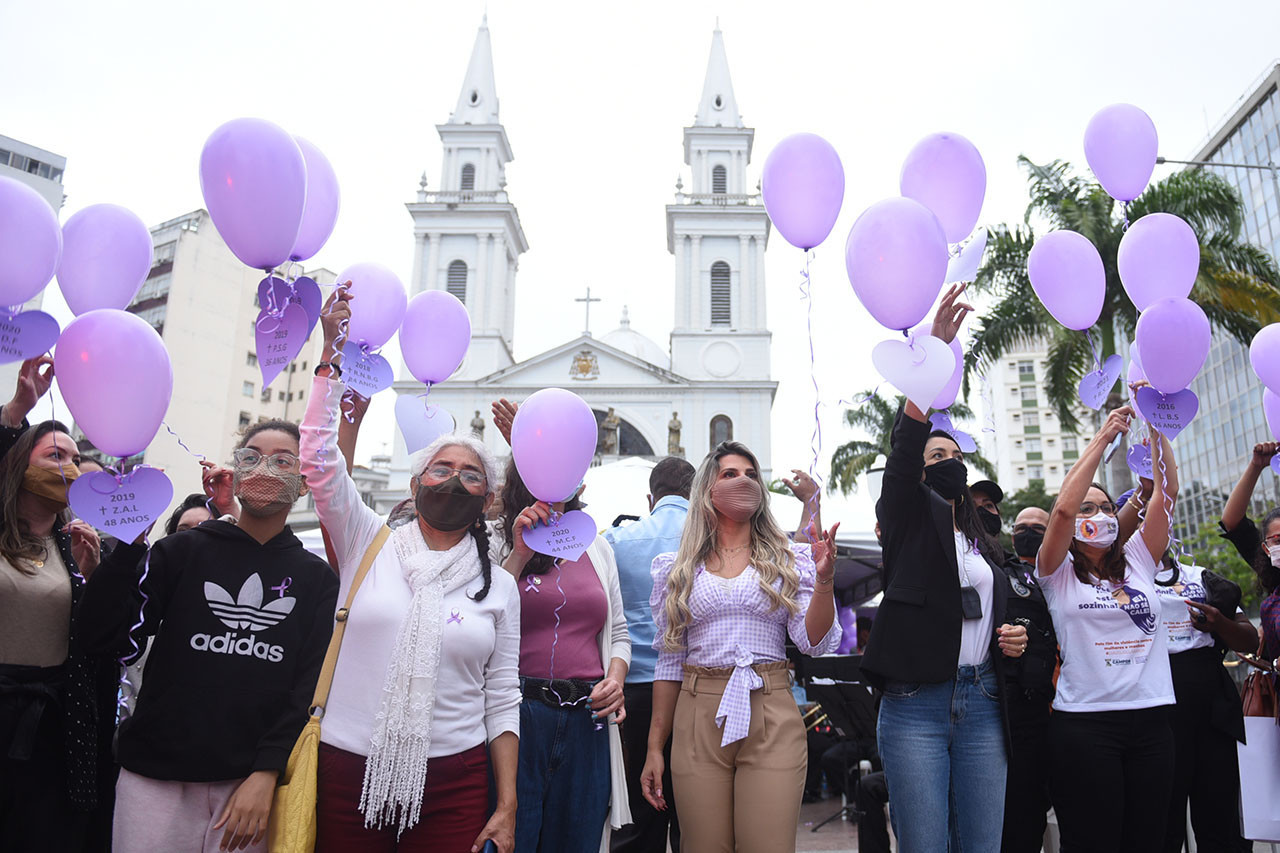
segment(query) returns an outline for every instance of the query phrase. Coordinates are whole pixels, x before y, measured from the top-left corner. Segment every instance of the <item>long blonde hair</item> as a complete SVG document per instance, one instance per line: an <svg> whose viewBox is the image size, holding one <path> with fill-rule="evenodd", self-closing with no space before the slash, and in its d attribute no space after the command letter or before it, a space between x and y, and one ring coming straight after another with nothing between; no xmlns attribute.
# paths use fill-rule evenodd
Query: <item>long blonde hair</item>
<svg viewBox="0 0 1280 853"><path fill-rule="evenodd" d="M711 499L712 489L718 480L720 459L735 454L748 459L759 475L759 463L754 454L741 443L723 442L704 458L693 479L687 516L676 560L667 580L664 604L667 623L663 636L663 647L669 650L684 648L686 631L691 618L689 601L697 568L705 564L716 548L717 515ZM759 578L759 583L773 610L783 606L791 617L798 612L799 577L788 538L770 513L767 490L761 482L762 501L751 521L751 563ZM781 589L775 589L774 584L781 577Z"/></svg>

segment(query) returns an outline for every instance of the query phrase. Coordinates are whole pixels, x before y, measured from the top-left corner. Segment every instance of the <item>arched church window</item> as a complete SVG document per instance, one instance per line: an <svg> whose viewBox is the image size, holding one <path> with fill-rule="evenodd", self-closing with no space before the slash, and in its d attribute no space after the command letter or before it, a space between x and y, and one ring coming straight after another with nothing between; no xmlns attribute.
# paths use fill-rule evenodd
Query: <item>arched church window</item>
<svg viewBox="0 0 1280 853"><path fill-rule="evenodd" d="M461 173L461 191L472 191L475 187L475 165L468 163L463 166Z"/></svg>
<svg viewBox="0 0 1280 853"><path fill-rule="evenodd" d="M716 261L711 268L711 291L710 296L711 326L731 326L731 271L729 265L722 261Z"/></svg>
<svg viewBox="0 0 1280 853"><path fill-rule="evenodd" d="M447 292L455 297L465 305L467 292L467 277L468 271L467 264L461 260L455 260L449 264L447 272Z"/></svg>
<svg viewBox="0 0 1280 853"><path fill-rule="evenodd" d="M715 165L712 171L712 190L713 194L727 194L727 171L723 165Z"/></svg>
<svg viewBox="0 0 1280 853"><path fill-rule="evenodd" d="M733 440L733 427L731 419L724 415L717 415L710 420L710 445L712 449L718 446L720 443Z"/></svg>

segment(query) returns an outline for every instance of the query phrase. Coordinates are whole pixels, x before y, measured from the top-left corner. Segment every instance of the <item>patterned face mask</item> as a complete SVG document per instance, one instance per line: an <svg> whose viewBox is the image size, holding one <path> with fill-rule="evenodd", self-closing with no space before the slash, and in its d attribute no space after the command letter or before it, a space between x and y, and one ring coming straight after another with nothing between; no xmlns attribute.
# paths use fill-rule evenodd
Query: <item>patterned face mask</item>
<svg viewBox="0 0 1280 853"><path fill-rule="evenodd" d="M1115 542L1118 536L1119 525L1117 519L1099 511L1095 515L1085 518L1076 518L1074 539L1083 544L1100 547L1109 547Z"/></svg>
<svg viewBox="0 0 1280 853"><path fill-rule="evenodd" d="M275 515L292 507L300 495L303 485L303 475L297 471L283 472L271 465L261 464L247 471L236 470L233 479L233 490L244 511L252 515L262 517Z"/></svg>

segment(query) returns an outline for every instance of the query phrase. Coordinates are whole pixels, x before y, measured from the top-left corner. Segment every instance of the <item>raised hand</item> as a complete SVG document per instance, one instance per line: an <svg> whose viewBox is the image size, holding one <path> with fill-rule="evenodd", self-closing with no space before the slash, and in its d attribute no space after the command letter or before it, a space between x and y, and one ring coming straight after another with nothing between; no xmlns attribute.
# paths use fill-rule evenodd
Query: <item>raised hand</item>
<svg viewBox="0 0 1280 853"><path fill-rule="evenodd" d="M818 493L819 487L810 475L799 469L792 469L792 473L795 475L794 479L782 478L783 484L800 500L807 503Z"/></svg>
<svg viewBox="0 0 1280 853"><path fill-rule="evenodd" d="M1113 410L1095 436L1095 441L1101 441L1104 445L1108 444L1119 435L1128 433L1130 429L1130 421L1134 415L1133 407L1126 405Z"/></svg>
<svg viewBox="0 0 1280 853"><path fill-rule="evenodd" d="M499 431L510 446L511 440L511 429L519 405L503 398L492 403L491 408L493 420Z"/></svg>
<svg viewBox="0 0 1280 853"><path fill-rule="evenodd" d="M350 301L354 298L348 289L351 285L350 281L337 285L325 304L321 314L321 323L323 331L324 349L324 357L327 361L335 352L341 352L345 341L345 330L351 316ZM334 346L341 336L342 341Z"/></svg>
<svg viewBox="0 0 1280 853"><path fill-rule="evenodd" d="M935 313L930 334L949 344L954 340L967 314L974 310L970 304L955 301L963 294L967 287L967 283L951 285L941 300Z"/></svg>
<svg viewBox="0 0 1280 853"><path fill-rule="evenodd" d="M54 376L53 359L47 355L23 361L19 371L14 396L3 408L0 419L5 426L18 427L35 406L37 402L49 389Z"/></svg>
<svg viewBox="0 0 1280 853"><path fill-rule="evenodd" d="M816 570L816 582L825 584L834 577L834 570L837 548L835 539L840 523L838 522L826 532L817 529L815 525L811 523L809 531L813 558Z"/></svg>
<svg viewBox="0 0 1280 853"><path fill-rule="evenodd" d="M1280 442L1271 441L1256 444L1253 449L1250 464L1258 469L1262 469L1268 467L1272 459L1280 448Z"/></svg>

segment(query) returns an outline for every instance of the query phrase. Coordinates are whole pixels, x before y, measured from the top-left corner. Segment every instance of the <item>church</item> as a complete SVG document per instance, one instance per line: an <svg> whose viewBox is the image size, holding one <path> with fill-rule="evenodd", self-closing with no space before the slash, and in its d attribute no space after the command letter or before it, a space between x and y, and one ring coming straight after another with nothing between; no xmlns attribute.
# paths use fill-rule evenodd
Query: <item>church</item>
<svg viewBox="0 0 1280 853"><path fill-rule="evenodd" d="M518 363L514 357L516 287L520 256L530 248L517 211L508 198L505 166L515 157L499 112L487 19L480 27L454 112L437 130L444 148L438 190L428 191L425 172L415 201L406 205L413 220L415 248L410 294L444 289L466 304L472 323L472 343L463 364L451 379L431 389L428 400L453 416L459 432L473 431L500 457L510 452L488 416L491 402L503 397L518 402L541 388L556 386L575 392L591 405L600 424L597 465L628 457L655 459L673 453L698 464L710 449L728 438L743 442L759 455L763 476L770 476L770 413L777 386L770 371L771 334L766 321L764 254L771 226L759 193L748 192L747 167L751 159L754 130L744 126L735 98L721 31L714 31L706 74L693 125L683 128L684 162L690 169L689 191L678 181L674 200L666 206L666 249L674 258L674 324L667 349L631 328L625 307L618 327L596 339L590 331L590 290L583 298L588 332ZM397 432L390 484L407 483L408 455L403 437ZM394 387L397 395L421 395L424 389L403 369Z"/></svg>

